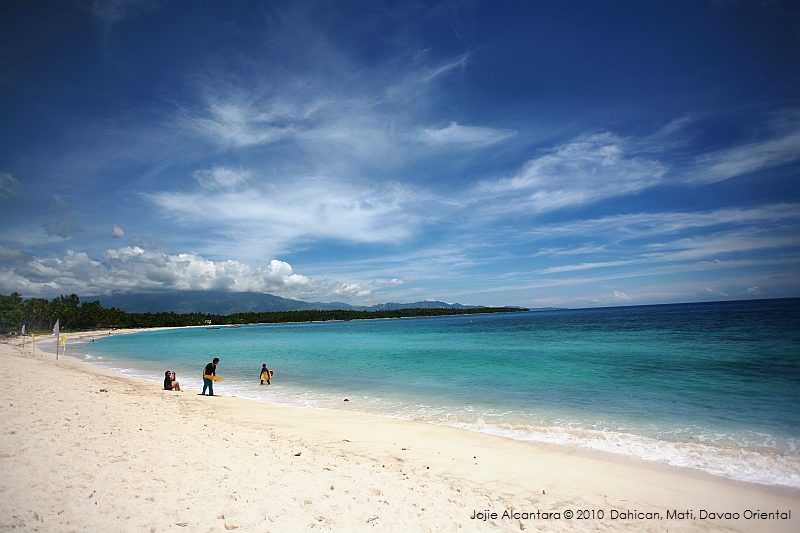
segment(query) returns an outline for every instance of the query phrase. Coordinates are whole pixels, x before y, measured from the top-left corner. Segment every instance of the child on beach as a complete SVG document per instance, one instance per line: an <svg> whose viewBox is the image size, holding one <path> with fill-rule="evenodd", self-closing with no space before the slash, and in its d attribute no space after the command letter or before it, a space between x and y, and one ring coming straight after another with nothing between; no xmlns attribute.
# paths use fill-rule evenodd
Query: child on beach
<svg viewBox="0 0 800 533"><path fill-rule="evenodd" d="M262 364L262 367L260 375L260 385L264 385L265 380L269 386L270 382L270 372L268 368L267 369L266 364Z"/></svg>
<svg viewBox="0 0 800 533"><path fill-rule="evenodd" d="M179 382L176 381L176 376L175 372L166 371L164 381L164 390L170 390L181 391Z"/></svg>

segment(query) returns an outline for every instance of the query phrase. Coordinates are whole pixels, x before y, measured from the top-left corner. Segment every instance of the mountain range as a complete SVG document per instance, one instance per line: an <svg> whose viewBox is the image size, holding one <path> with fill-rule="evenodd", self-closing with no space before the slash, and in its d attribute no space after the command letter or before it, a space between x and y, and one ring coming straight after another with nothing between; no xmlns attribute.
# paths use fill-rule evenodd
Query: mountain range
<svg viewBox="0 0 800 533"><path fill-rule="evenodd" d="M235 313L309 310L313 309L328 310L363 310L370 311L412 308L451 308L464 309L486 307L464 305L457 303L451 304L439 301L423 301L408 303L398 303L392 302L367 306L356 306L340 302L308 302L280 297L268 294L249 292L197 291L175 291L163 293L135 294L114 294L106 296L95 296L82 298L82 302L98 300L105 309L115 307L129 313L164 312L187 313L197 312L221 315L229 315Z"/></svg>

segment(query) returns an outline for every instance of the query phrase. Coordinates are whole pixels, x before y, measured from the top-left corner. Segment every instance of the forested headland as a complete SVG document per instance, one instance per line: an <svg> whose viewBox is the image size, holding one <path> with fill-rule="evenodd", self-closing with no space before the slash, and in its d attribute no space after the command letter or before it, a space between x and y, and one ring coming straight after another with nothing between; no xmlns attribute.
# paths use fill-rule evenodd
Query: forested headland
<svg viewBox="0 0 800 533"><path fill-rule="evenodd" d="M81 302L78 295L60 296L50 300L39 298L24 299L16 292L9 295L0 295L0 333L19 332L24 324L27 332L34 331L51 330L58 320L61 330L86 330L108 328L143 328L192 326L212 324L217 325L233 325L263 323L279 323L325 321L342 321L372 319L519 312L528 309L512 307L486 307L462 309L456 308L412 308L372 311L346 310L309 310L274 312L251 312L222 315L203 313L181 313L167 312L128 313L117 308L104 308L99 301Z"/></svg>

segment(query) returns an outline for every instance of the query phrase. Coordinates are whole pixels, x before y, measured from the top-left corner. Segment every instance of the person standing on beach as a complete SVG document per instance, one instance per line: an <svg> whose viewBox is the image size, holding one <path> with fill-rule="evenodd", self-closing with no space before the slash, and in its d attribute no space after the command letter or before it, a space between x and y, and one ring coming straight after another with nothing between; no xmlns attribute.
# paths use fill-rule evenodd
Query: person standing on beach
<svg viewBox="0 0 800 533"><path fill-rule="evenodd" d="M270 372L268 368L267 369L266 364L262 364L262 367L260 375L260 384L263 385L265 380L269 386L270 382Z"/></svg>
<svg viewBox="0 0 800 533"><path fill-rule="evenodd" d="M220 358L214 358L212 362L206 365L203 374L203 389L200 395L205 395L207 388L209 392L208 396L213 396L213 383L212 379L207 378L206 376L215 376L216 368Z"/></svg>

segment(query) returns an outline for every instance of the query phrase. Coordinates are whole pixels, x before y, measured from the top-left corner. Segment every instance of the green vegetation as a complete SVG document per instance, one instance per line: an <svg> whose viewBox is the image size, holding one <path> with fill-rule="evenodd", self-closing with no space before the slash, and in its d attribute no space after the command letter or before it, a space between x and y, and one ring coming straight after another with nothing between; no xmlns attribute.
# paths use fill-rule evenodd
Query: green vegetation
<svg viewBox="0 0 800 533"><path fill-rule="evenodd" d="M52 300L33 298L24 301L17 292L8 296L0 295L0 332L20 331L22 324L27 325L26 330L51 330L56 320L60 320L60 329L131 328L170 327L203 325L209 323L216 325L227 325L261 323L279 323L325 321L340 321L411 317L498 313L528 311L523 308L510 308L504 307L459 309L441 308L415 308L375 311L337 310L307 310L283 312L252 312L223 315L200 313L176 313L172 312L146 313L128 313L116 308L105 309L98 301L80 303L78 295L60 296Z"/></svg>
<svg viewBox="0 0 800 533"><path fill-rule="evenodd" d="M60 320L60 329L90 329L98 327L108 327L117 323L126 313L116 308L106 309L102 307L99 301L81 303L79 297L75 294L67 296L60 296L50 301L42 298L33 298L23 301L22 296L15 292L8 296L0 295L0 332L20 331L22 324L26 325L26 331L50 331L57 320Z"/></svg>
<svg viewBox="0 0 800 533"><path fill-rule="evenodd" d="M15 292L10 295L0 295L0 331L6 331L23 323L24 317L24 312L22 302L22 298Z"/></svg>

